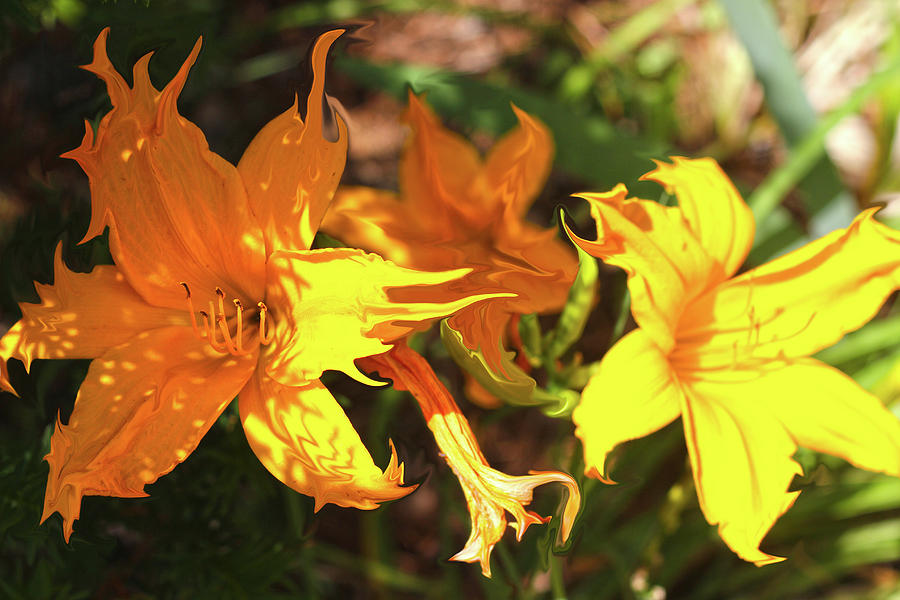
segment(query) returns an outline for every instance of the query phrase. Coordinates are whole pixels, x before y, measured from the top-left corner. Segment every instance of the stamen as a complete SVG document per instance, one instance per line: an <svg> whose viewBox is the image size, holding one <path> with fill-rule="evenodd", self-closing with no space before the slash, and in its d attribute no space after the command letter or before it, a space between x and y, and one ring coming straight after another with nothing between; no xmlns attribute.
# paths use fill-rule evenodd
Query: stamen
<svg viewBox="0 0 900 600"><path fill-rule="evenodd" d="M189 310L193 332L197 337L202 338L203 336L198 327L192 302L190 289L186 282L180 282L180 285L183 286L186 292L186 299L188 303Z"/></svg>
<svg viewBox="0 0 900 600"><path fill-rule="evenodd" d="M235 347L238 354L243 353L242 342L243 331L242 330L242 315L243 309L241 301L236 298L232 300L235 306L236 314L236 340Z"/></svg>
<svg viewBox="0 0 900 600"><path fill-rule="evenodd" d="M212 320L207 312L201 310L199 313L204 322L204 326L207 334L207 340L214 349L219 352L225 352L226 348L222 345L219 344L216 338L215 333L214 325ZM210 302L211 306L212 302Z"/></svg>
<svg viewBox="0 0 900 600"><path fill-rule="evenodd" d="M269 328L267 332L266 323L267 307L261 300L257 306L258 306L260 313L259 336L261 344L268 345L274 337L274 328Z"/></svg>
<svg viewBox="0 0 900 600"><path fill-rule="evenodd" d="M185 290L193 332L200 339L206 340L212 348L219 352L226 352L236 356L245 355L251 351L243 348L243 319L244 308L239 298L232 299L235 309L236 329L234 336L232 336L226 314L224 301L226 296L225 292L219 287L215 287L216 301L210 300L208 310L199 310L200 324L195 314L190 288L186 282L178 282ZM268 345L274 338L274 329L271 322L268 318L267 308L263 302L257 304L259 311L259 344ZM221 342L217 337L216 329L221 330L222 338Z"/></svg>

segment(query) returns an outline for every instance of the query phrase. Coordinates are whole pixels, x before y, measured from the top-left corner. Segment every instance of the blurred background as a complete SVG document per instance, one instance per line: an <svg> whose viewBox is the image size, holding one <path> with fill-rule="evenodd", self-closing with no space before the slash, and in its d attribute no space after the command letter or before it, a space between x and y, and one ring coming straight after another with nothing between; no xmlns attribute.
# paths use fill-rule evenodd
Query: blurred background
<svg viewBox="0 0 900 600"><path fill-rule="evenodd" d="M577 191L605 191L621 181L644 198L667 200L656 185L636 182L656 158L676 155L716 157L749 201L759 224L749 264L753 266L850 221L861 208L883 203L882 219L900 224L900 162L895 141L900 103L900 7L895 0L601 0L329 1L305 2L202 0L4 0L0 13L0 332L18 319L18 303L38 300L32 281L50 282L52 250L61 239L69 268L82 271L111 260L103 236L78 247L90 217L87 178L75 163L58 157L80 143L84 118L94 123L110 108L102 82L76 66L90 62L92 43L101 29L110 25L109 57L127 79L137 58L155 50L149 71L158 88L170 79L201 34L204 47L178 103L181 112L205 132L212 149L234 163L260 127L309 90L308 52L317 34L337 26L350 29L333 50L325 89L341 104L350 126L350 151L343 182L395 189L398 157L407 133L399 121L408 87L423 93L446 123L485 149L515 123L510 101L548 124L556 140L555 170L529 216L535 223L555 227L556 206L565 206L581 231L591 230L584 203L567 197ZM852 469L841 460L803 450L796 456L806 472L793 483L805 492L765 539L763 549L790 559L762 569L741 561L728 550L699 512L679 423L618 449L615 456L618 487L586 479L571 422L525 408L485 409L465 401L461 375L432 331L420 342L468 415L492 466L512 474L553 467L573 473L583 485L584 508L569 545L555 546L557 522L530 529L519 544L511 533L494 549L493 579L482 578L478 566L447 562L464 544L470 526L461 489L438 453L413 400L406 393L365 388L335 374L326 377L379 464L387 464L387 438L394 439L416 493L370 513L328 506L314 515L312 500L291 491L269 475L247 446L234 405L230 407L186 462L148 488L151 497L139 499L86 498L70 544L64 544L58 515L38 526L48 466L42 462L57 413L66 421L88 361L36 361L30 374L11 362L11 377L21 397L0 393L0 598L616 598L656 600L679 598L900 598L900 480ZM890 301L876 320L820 355L895 407L900 393L900 316ZM628 324L622 273L602 267L597 301L583 337L568 356L594 363ZM542 514L558 514L558 489L539 489L534 507Z"/></svg>

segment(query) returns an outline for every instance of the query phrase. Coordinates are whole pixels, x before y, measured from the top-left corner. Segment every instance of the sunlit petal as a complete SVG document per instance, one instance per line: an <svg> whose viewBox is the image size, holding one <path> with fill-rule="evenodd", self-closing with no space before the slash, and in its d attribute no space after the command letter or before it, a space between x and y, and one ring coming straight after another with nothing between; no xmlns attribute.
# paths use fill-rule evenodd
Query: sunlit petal
<svg viewBox="0 0 900 600"><path fill-rule="evenodd" d="M787 492L794 475L802 473L799 465L791 458L798 447L781 423L764 405L754 378L743 384L732 381L724 383L701 380L682 380L685 398L682 407L686 440L701 508L708 522L718 526L719 534L729 547L743 559L761 565L784 560L759 550L760 542L775 522L793 503L799 492Z"/></svg>
<svg viewBox="0 0 900 600"><path fill-rule="evenodd" d="M581 401L571 416L576 426L575 435L583 441L586 474L608 481L610 480L606 464L609 453L620 443L650 434L675 420L680 415L682 395L665 357L645 333L639 328L618 341L606 354L598 372L589 381L583 391Z"/></svg>
<svg viewBox="0 0 900 600"><path fill-rule="evenodd" d="M674 332L684 310L694 297L705 291L715 270L715 264L702 247L677 207L664 207L654 202L627 197L627 189L621 184L608 193L578 195L590 203L592 215L597 225L597 241L588 241L577 236L566 226L570 238L586 252L626 271L631 298L632 313L638 324L665 353L674 347Z"/></svg>
<svg viewBox="0 0 900 600"><path fill-rule="evenodd" d="M306 250L311 246L314 235L334 193L344 167L348 138L346 125L341 117L332 111L331 116L337 124L337 140L331 141L325 138L323 108L326 98L324 94L324 74L327 51L344 30L334 30L320 36L312 51L313 75L312 88L306 102L306 123L298 115L296 99L292 107L265 126L252 141L238 164L238 170L246 186L251 209L264 230L268 254L276 250Z"/></svg>
<svg viewBox="0 0 900 600"><path fill-rule="evenodd" d="M347 248L275 253L269 260L269 287L267 297L276 322L274 349L267 367L269 374L284 385L303 385L318 378L324 370L340 370L364 383L379 385L358 371L353 360L387 351L390 343L412 332L420 323L450 314L475 302L498 296L493 294L481 294L464 297L444 291L439 297L431 287L456 280L467 272L462 270L429 273L403 268L376 255ZM396 300L391 296L398 291L405 292L403 301Z"/></svg>
<svg viewBox="0 0 900 600"><path fill-rule="evenodd" d="M900 421L882 403L878 398L861 388L855 381L840 371L813 359L801 359L784 368L764 373L755 383L758 401L764 405L779 419L798 445L841 457L860 468L900 476Z"/></svg>
<svg viewBox="0 0 900 600"><path fill-rule="evenodd" d="M179 282L188 282L200 306L215 298L215 287L221 287L228 296L254 300L262 297L265 273L262 234L251 215L243 183L236 169L209 149L203 133L177 112L176 101L200 48L199 42L173 79L159 92L151 83L147 69L151 54L146 55L134 65L134 86L130 89L106 56L107 29L100 34L94 46L94 61L86 67L106 82L114 108L102 119L95 137L89 124L81 146L63 156L77 160L91 180L92 218L85 240L101 234L106 226L110 226L110 247L116 264L139 294L152 304L177 308L184 307L184 291Z"/></svg>
<svg viewBox="0 0 900 600"><path fill-rule="evenodd" d="M658 162L656 169L644 175L641 179L656 181L665 187L669 193L677 195L679 208L692 231L710 257L720 265L719 281L732 276L743 263L753 241L755 226L752 213L731 182L714 160L707 158L693 160L674 156L672 164Z"/></svg>
<svg viewBox="0 0 900 600"><path fill-rule="evenodd" d="M443 247L434 245L430 229L434 226L426 214L418 213L394 193L361 186L340 186L322 222L321 231L340 240L350 247L361 248L378 254L403 266L426 269L445 268L452 263L452 253Z"/></svg>
<svg viewBox="0 0 900 600"><path fill-rule="evenodd" d="M13 392L8 380L6 362L10 357L23 361L27 370L34 359L79 358L95 358L112 348L147 330L167 325L188 325L188 318L186 312L151 306L135 292L116 267L107 265L97 266L89 273L72 272L63 264L61 243L56 249L54 260L54 283L50 285L37 283L36 287L41 299L39 304L21 303L22 318L0 341L0 388Z"/></svg>
<svg viewBox="0 0 900 600"><path fill-rule="evenodd" d="M574 479L565 473L531 471L527 476L511 476L496 470L489 466L467 421L446 389L423 358L403 344L399 344L386 354L366 359L365 366L377 370L381 376L391 378L396 389L409 390L419 403L426 421L434 436L443 456L459 480L466 498L472 523L472 529L464 548L450 559L466 562L480 562L484 576L491 576L490 557L492 549L502 537L508 524L516 530L517 539L521 540L527 528L533 524L547 522L550 517L543 517L524 508L531 503L534 488L543 484L557 482L567 487L568 495L563 512L560 534L563 541L567 540L580 507L580 491ZM506 513L512 515L513 521L508 523Z"/></svg>
<svg viewBox="0 0 900 600"><path fill-rule="evenodd" d="M190 454L222 411L248 380L256 363L255 352L242 357L224 356L212 350L205 342L194 337L189 327L164 327L142 333L125 343L112 349L93 361L79 391L72 414L67 424L58 423L51 440L51 450L46 459L50 466L42 521L57 511L63 516L65 540L71 535L73 522L79 517L81 498L87 495L130 497L145 496L144 487L170 471Z"/></svg>
<svg viewBox="0 0 900 600"><path fill-rule="evenodd" d="M293 489L314 498L316 511L327 503L363 509L374 509L382 502L399 498L412 492L416 486L403 487L403 466L399 463L393 447L390 462L384 472L376 466L357 433L332 395L318 380L303 387L282 386L260 369L240 394L239 403L242 422L249 444L259 459L274 476Z"/></svg>
<svg viewBox="0 0 900 600"><path fill-rule="evenodd" d="M755 364L806 356L838 341L845 333L855 330L872 318L890 294L900 286L900 234L873 219L874 211L870 210L858 216L848 228L833 232L795 251L732 279L697 300L680 324L678 349L672 360L682 368L717 368Z"/></svg>

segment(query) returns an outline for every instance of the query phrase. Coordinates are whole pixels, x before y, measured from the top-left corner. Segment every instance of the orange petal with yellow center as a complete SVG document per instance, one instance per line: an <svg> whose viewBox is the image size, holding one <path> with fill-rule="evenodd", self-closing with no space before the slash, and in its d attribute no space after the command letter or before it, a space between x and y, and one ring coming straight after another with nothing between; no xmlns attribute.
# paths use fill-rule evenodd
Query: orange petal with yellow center
<svg viewBox="0 0 900 600"><path fill-rule="evenodd" d="M366 359L365 365L377 370L382 376L391 378L396 389L409 390L419 403L425 418L445 459L458 478L466 498L472 523L472 529L464 548L450 559L465 562L481 562L483 575L491 577L490 555L494 546L502 537L508 524L514 528L519 541L531 524L548 522L549 517L544 517L523 508L531 503L534 488L543 484L557 482L567 487L568 496L562 516L561 538L567 540L580 507L580 491L574 479L567 474L554 471L544 472L532 471L526 476L511 476L496 470L489 466L467 421L446 389L422 357L402 343L384 355ZM508 523L506 513L512 514L513 522Z"/></svg>
<svg viewBox="0 0 900 600"><path fill-rule="evenodd" d="M293 252L278 252L270 257L267 302L275 320L275 337L267 361L267 373L283 385L302 386L317 379L324 370L339 370L364 383L381 385L361 374L354 364L354 360L387 351L389 343L410 333L424 322L447 315L476 302L504 294L481 294L464 296L436 286L457 280L467 271L422 272L400 267L374 254L367 254L359 250L343 248ZM392 296L401 293L403 301L395 300Z"/></svg>
<svg viewBox="0 0 900 600"><path fill-rule="evenodd" d="M334 30L319 37L312 51L313 77L312 88L307 99L305 123L298 115L296 99L292 107L266 125L252 141L239 162L238 169L246 187L251 209L263 229L268 254L276 250L305 250L310 247L323 215L332 199L345 165L348 139L346 123L332 110L329 117L337 123L337 140L331 141L325 138L323 107L326 101L324 90L324 75L327 53L334 40L342 34L344 30Z"/></svg>
<svg viewBox="0 0 900 600"><path fill-rule="evenodd" d="M753 241L755 226L752 213L731 182L714 160L709 158L691 159L672 157L673 164L657 162L657 168L640 179L656 181L665 187L668 193L677 195L679 208L690 228L709 255L721 268L716 277L722 280L733 275L742 264L748 253Z"/></svg>
<svg viewBox="0 0 900 600"><path fill-rule="evenodd" d="M42 522L54 512L62 514L66 541L70 537L74 520L79 517L82 496L91 495L130 497L145 497L144 487L170 471L193 451L205 433L248 380L256 364L256 352L240 357L224 356L212 350L206 342L195 337L190 327L163 327L139 334L127 342L108 351L93 361L76 398L74 409L67 424L58 423L51 440L51 450L46 459L50 466Z"/></svg>
<svg viewBox="0 0 900 600"><path fill-rule="evenodd" d="M134 65L134 85L131 89L110 62L105 51L108 29L103 30L94 44L94 61L85 67L106 82L113 108L101 121L95 137L89 124L80 147L63 155L79 162L91 181L92 217L85 239L92 238L110 226L110 248L116 264L136 291L151 304L184 309L184 290L178 283L187 282L200 307L214 299L217 285L229 296L252 300L263 297L265 253L262 233L251 216L243 182L236 168L210 150L202 132L177 112L176 101L200 48L200 41L172 80L160 92L152 85L147 69L151 54L145 55Z"/></svg>
<svg viewBox="0 0 900 600"><path fill-rule="evenodd" d="M392 456L384 472L375 465L358 434L330 392L317 379L302 387L283 386L260 369L240 394L239 405L245 433L253 451L270 472L284 484L315 499L315 511L327 503L362 509L374 509L382 502L396 499L411 493L416 486L403 487L403 469L391 444Z"/></svg>
<svg viewBox="0 0 900 600"><path fill-rule="evenodd" d="M554 146L552 135L545 125L531 115L512 104L512 108L518 120L518 125L504 136L493 146L485 160L484 171L492 200L509 209L517 217L523 217L544 186L553 162Z"/></svg>
<svg viewBox="0 0 900 600"><path fill-rule="evenodd" d="M39 304L21 303L22 317L0 341L0 388L12 392L7 373L7 359L14 358L20 359L28 370L33 359L80 358L96 358L115 346L127 341L143 331L167 325L188 325L188 317L185 312L151 306L129 285L117 267L108 265L97 266L89 274L70 271L63 262L61 244L58 244L54 256L54 283L50 285L35 283L41 300Z"/></svg>
<svg viewBox="0 0 900 600"><path fill-rule="evenodd" d="M712 290L692 303L679 326L677 351L672 356L674 366L680 371L762 365L775 361L807 356L838 341L844 334L860 327L874 316L890 294L900 286L900 233L876 221L873 209L860 214L848 228L833 232L799 249L732 279Z"/></svg>
<svg viewBox="0 0 900 600"><path fill-rule="evenodd" d="M675 346L674 334L683 311L693 298L706 290L711 278L715 276L716 265L703 248L683 217L680 208L662 206L654 202L627 197L627 189L621 184L608 193L578 195L590 203L591 213L597 224L597 241L590 241L579 238L565 225L571 240L585 251L609 264L622 268L628 275L628 286L631 293L631 309L637 323L666 354Z"/></svg>

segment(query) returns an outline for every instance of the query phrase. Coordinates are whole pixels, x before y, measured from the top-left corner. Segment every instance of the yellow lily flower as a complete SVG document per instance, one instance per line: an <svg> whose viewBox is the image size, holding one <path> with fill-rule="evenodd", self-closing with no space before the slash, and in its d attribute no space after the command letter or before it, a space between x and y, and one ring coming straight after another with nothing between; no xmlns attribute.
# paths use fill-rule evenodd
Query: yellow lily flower
<svg viewBox="0 0 900 600"><path fill-rule="evenodd" d="M198 43L173 79L160 92L148 76L149 53L134 65L134 85L130 88L106 55L107 28L95 41L93 61L85 67L105 81L113 106L94 134L89 123L81 146L63 156L77 160L90 178L93 216L85 240L108 228L114 266L98 266L88 274L68 271L57 246L54 285L38 285L41 304L21 304L23 316L0 341L0 386L12 392L5 361L14 357L28 365L38 358L93 358L67 424L57 423L47 460L50 468L42 521L56 511L62 515L68 541L84 495L145 497L144 488L185 460L231 400L239 394L240 415L248 441L263 464L284 484L315 499L317 509L326 503L366 509L410 493L415 487L402 487L403 468L394 452L385 471L377 467L339 405L318 379L324 369L340 370L362 382L379 385L356 369L354 359L384 352L422 321L444 316L491 295L451 298L438 286L465 276L466 270L420 273L356 249L308 249L344 167L347 139L346 124L335 114L338 136L332 143L323 136L324 71L327 51L342 29L320 36L312 53L314 79L304 122L298 115L297 102L258 132L236 167L210 151L201 130L177 112L176 101L201 47Z"/></svg>
<svg viewBox="0 0 900 600"><path fill-rule="evenodd" d="M398 343L389 352L364 359L360 365L393 380L396 389L409 391L416 399L446 461L458 478L466 499L472 523L472 529L464 548L450 559L465 562L480 561L483 574L490 578L490 555L494 546L502 537L507 525L506 511L515 519L510 525L516 530L516 538L520 541L526 530L531 524L544 523L550 520L523 508L532 502L533 488L546 483L557 482L567 487L568 495L563 513L560 533L563 541L567 540L580 507L580 490L572 477L564 473L553 471L530 471L527 476L511 476L490 467L481 451L471 427L448 391L422 356L412 350L404 343Z"/></svg>
<svg viewBox="0 0 900 600"><path fill-rule="evenodd" d="M466 267L474 270L464 281L465 289L515 292L515 297L491 300L459 311L449 321L449 325L461 333L464 344L471 350L481 350L492 369L500 371L503 335L513 315L558 310L564 305L579 265L574 254L556 235L556 229L544 230L524 221L525 214L545 183L552 163L553 143L549 130L537 120L513 105L519 125L499 141L484 159L469 141L443 127L438 119L421 99L410 91L405 119L413 133L400 160L400 194L363 187L341 186L322 224L322 230L350 245L374 251L403 266L424 270L439 270Z"/></svg>
<svg viewBox="0 0 900 600"><path fill-rule="evenodd" d="M678 196L679 207L665 207L651 201L629 198L623 184L606 193L579 195L588 201L597 224L597 241L588 241L568 233L583 250L627 272L633 315L639 327L612 346L586 387L572 418L584 446L586 474L607 480L606 460L616 444L650 434L681 416L700 507L727 545L743 559L761 565L784 560L758 549L764 536L800 493L787 491L794 476L803 472L792 456L799 445L839 456L858 467L900 476L900 423L882 404L845 374L809 357L870 320L900 283L900 234L874 220L875 208L861 213L848 228L835 231L793 252L735 277L754 240L754 222L749 208L713 159L674 159L644 176Z"/></svg>

